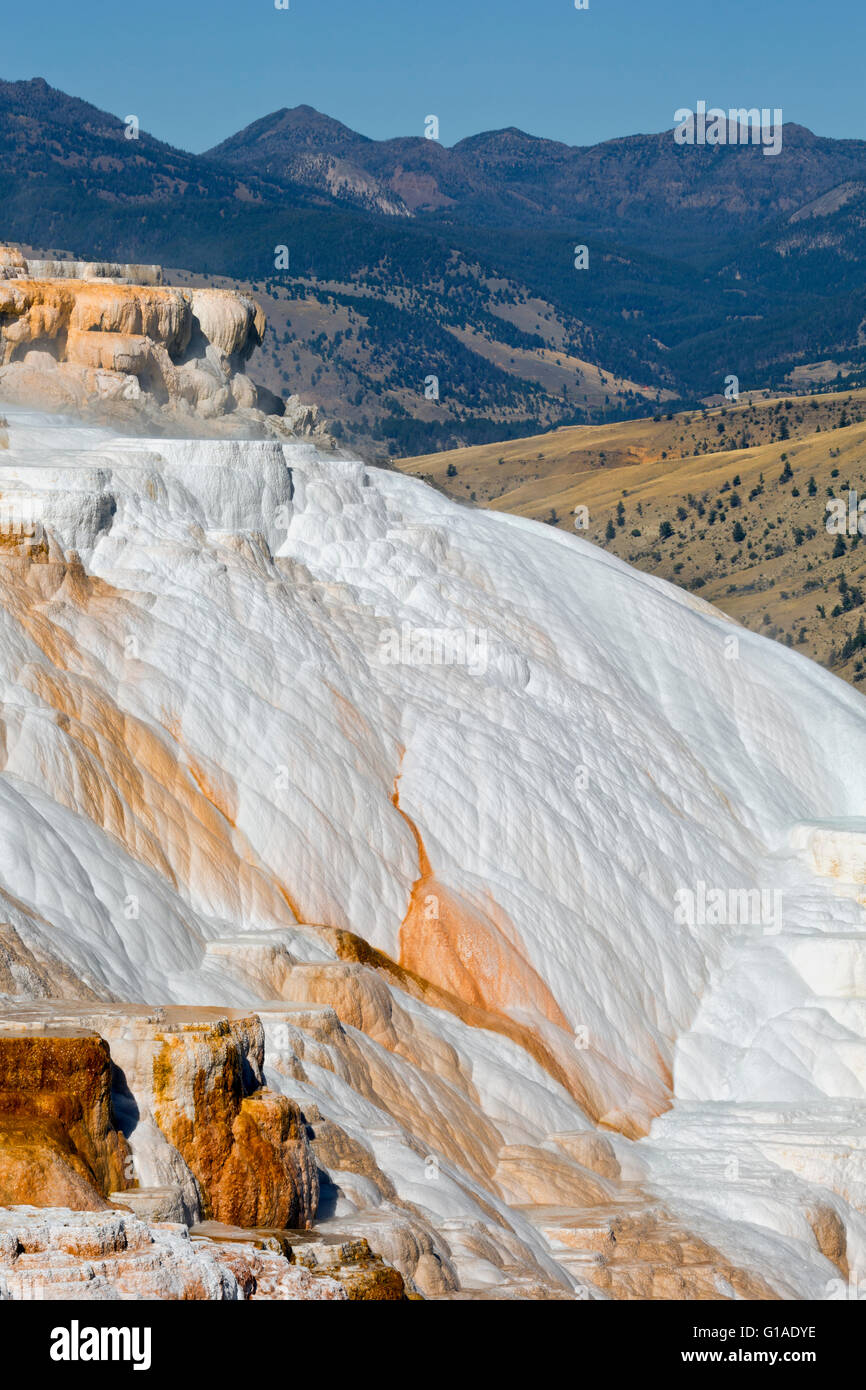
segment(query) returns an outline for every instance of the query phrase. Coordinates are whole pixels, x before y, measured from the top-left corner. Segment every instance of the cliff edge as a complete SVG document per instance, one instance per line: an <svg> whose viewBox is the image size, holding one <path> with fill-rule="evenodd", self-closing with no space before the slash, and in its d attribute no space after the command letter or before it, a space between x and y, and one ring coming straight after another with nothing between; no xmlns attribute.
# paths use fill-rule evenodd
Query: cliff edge
<svg viewBox="0 0 866 1390"><path fill-rule="evenodd" d="M161 267L90 262L28 260L18 248L0 245L0 401L55 413L69 413L143 434L261 438L310 437L321 447L334 447L317 407L305 405L296 395L285 401L253 382L244 369L251 353L262 341L267 327L261 306L249 296L222 289L170 287L163 285Z"/></svg>

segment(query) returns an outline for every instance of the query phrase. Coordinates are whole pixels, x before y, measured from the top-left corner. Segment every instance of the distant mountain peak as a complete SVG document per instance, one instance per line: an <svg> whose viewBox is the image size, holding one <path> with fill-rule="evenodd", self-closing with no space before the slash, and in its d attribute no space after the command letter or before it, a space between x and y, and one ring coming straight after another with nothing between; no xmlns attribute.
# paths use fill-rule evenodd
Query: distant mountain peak
<svg viewBox="0 0 866 1390"><path fill-rule="evenodd" d="M271 154L275 156L285 151L274 142L290 141L292 150L302 148L320 153L343 155L375 143L337 120L306 104L293 107L283 107L256 120L205 153L208 158L220 158L247 149L259 149L270 143L274 145Z"/></svg>

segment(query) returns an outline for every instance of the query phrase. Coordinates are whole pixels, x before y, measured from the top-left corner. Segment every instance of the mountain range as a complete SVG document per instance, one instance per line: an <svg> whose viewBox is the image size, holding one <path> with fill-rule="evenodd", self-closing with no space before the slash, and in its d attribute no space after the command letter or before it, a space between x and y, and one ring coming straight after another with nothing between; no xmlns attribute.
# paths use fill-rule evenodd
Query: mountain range
<svg viewBox="0 0 866 1390"><path fill-rule="evenodd" d="M630 241L660 255L670 254L672 242L687 257L700 252L695 239L711 236L715 247L751 228L798 211L802 205L849 179L863 178L866 167L866 141L825 139L792 122L785 126L780 156L767 160L758 146L725 145L709 150L675 144L670 132L621 138L585 148L533 136L513 127L469 137L450 148L422 135L376 142L305 105L267 115L206 152L206 158L244 174L326 192L352 202L354 182L359 203L402 216L434 216L482 225L521 227L580 226L604 237ZM343 190L334 176L336 171L346 182Z"/></svg>
<svg viewBox="0 0 866 1390"><path fill-rule="evenodd" d="M551 427L647 413L647 402L675 399L686 404L718 395L731 374L745 386L859 385L866 360L866 268L859 253L866 209L866 141L825 139L795 124L784 125L781 153L768 159L759 146L680 146L668 132L635 135L582 149L510 129L471 136L450 149L422 135L375 142L307 106L274 112L200 155L179 151L141 131L131 140L126 122L36 80L0 83L0 235L34 248L131 261L162 261L185 284L183 268L197 267L207 282L258 293L274 331L253 368L269 389L321 403L344 437L367 453L411 454L523 435ZM574 266L578 245L587 246L588 269ZM286 247L289 266L277 268L278 247Z"/></svg>

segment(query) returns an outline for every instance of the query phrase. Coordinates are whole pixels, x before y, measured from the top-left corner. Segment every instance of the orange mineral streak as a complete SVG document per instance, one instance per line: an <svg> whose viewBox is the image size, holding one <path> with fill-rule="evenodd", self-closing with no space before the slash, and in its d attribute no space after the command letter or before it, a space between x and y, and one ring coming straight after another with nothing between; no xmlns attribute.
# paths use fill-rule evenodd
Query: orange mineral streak
<svg viewBox="0 0 866 1390"><path fill-rule="evenodd" d="M206 772L196 765L190 756L188 760L188 769L190 774L203 796L223 819L235 829L237 812L236 798L230 798L227 787L223 778L223 785L217 788Z"/></svg>
<svg viewBox="0 0 866 1390"><path fill-rule="evenodd" d="M659 1086L637 1085L610 1061L591 1050L581 1053L576 1049L574 1032L549 988L517 948L518 932L495 901L483 912L437 879L419 830L400 805L396 782L391 801L411 830L417 844L420 874L413 884L408 908L401 927L399 965L409 979L431 986L437 992L436 1006L448 1008L467 1023L502 1033L523 1048L565 1088L595 1122L635 1138L647 1131L650 1118L668 1108L671 1083L670 1071L659 1056ZM512 1012L538 1017L539 1024L517 1022ZM613 1098L627 1094L629 1103L619 1108Z"/></svg>
<svg viewBox="0 0 866 1390"><path fill-rule="evenodd" d="M51 610L62 597L64 623L79 609L86 609L109 631L124 631L130 618L126 595L87 575L79 561L33 565L31 569L64 571L50 582L53 600L44 601L45 581L35 591L27 573L31 566L0 564L0 600L47 659L25 665L18 680L54 712L63 738L54 741L40 773L60 803L87 817L121 842L133 857L162 875L175 888L184 885L205 895L217 909L237 918L249 913L277 925L289 925L300 918L282 883L263 865L244 834L236 826L237 790L228 778L195 762L177 738L121 709L104 690L105 671L75 639L75 631L51 620Z"/></svg>
<svg viewBox="0 0 866 1390"><path fill-rule="evenodd" d="M418 828L400 807L396 788L391 800L412 831L418 847L420 873L412 887L409 907L402 924L400 939L400 963L468 1002L492 1012L507 1015L512 1007L532 1009L557 1027L571 1033L568 1022L546 984L501 930L494 917L504 916L494 903L484 915L437 880Z"/></svg>

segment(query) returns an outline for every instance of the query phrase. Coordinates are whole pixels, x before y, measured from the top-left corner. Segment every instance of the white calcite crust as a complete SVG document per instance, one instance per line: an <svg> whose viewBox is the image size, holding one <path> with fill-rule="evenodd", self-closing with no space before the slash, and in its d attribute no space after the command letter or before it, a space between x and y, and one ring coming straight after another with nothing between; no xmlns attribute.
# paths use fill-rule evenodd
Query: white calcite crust
<svg viewBox="0 0 866 1390"><path fill-rule="evenodd" d="M526 1146L564 1153L549 1136L606 1128L624 1170L688 1212L706 1239L791 1297L817 1296L840 1271L816 1243L810 1209L829 1201L847 1232L849 1260L862 1251L866 1093L863 894L864 706L862 696L809 661L737 626L706 604L575 537L514 517L461 507L419 482L295 443L125 440L13 412L0 468L1 499L37 499L46 554L9 546L0 560L0 910L34 960L64 967L102 999L265 1007L267 1082L324 1113L370 1152L371 1172L335 1183L345 1212L400 1201L425 1214L442 1247L390 1235L404 1261L439 1260L430 1288L503 1283L516 1265L565 1289L574 1281L536 1228L507 1204L532 1192ZM459 1007L371 968L340 966L324 926L347 932L458 1001ZM682 893L766 894L764 915L677 917ZM575 1191L566 1158L545 1164L553 1194ZM149 1182L169 1181L151 1144Z"/></svg>

